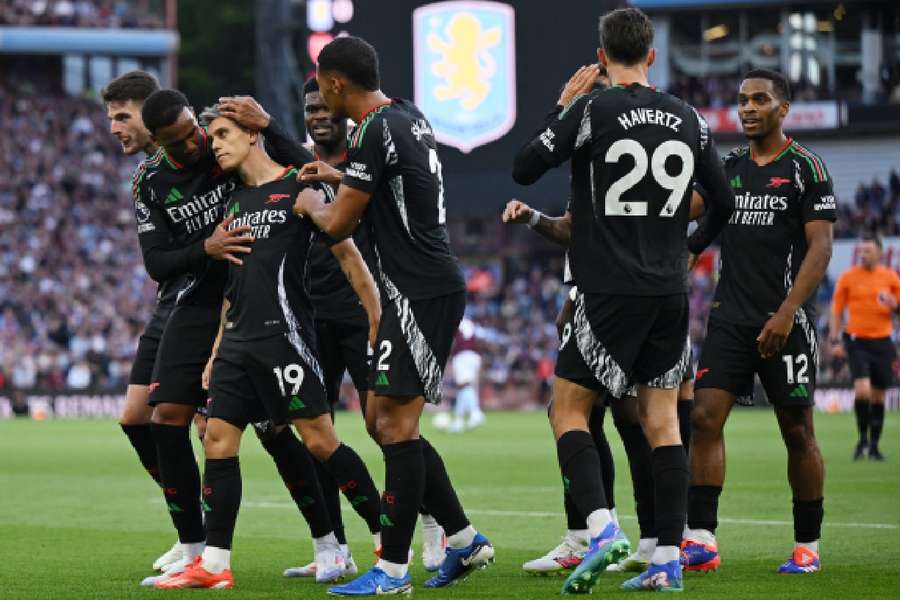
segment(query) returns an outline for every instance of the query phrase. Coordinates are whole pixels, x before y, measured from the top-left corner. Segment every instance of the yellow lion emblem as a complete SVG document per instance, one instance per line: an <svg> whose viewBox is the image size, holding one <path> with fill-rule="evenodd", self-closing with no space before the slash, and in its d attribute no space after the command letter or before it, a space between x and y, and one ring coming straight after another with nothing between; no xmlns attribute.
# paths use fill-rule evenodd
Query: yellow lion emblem
<svg viewBox="0 0 900 600"><path fill-rule="evenodd" d="M497 70L495 61L487 51L501 42L502 30L496 27L483 31L479 20L471 13L459 13L451 19L445 30L445 40L433 33L428 36L427 42L430 49L441 54L441 58L432 65L433 74L444 79L443 83L435 86L433 90L434 97L440 101L458 99L462 108L467 111L471 111L478 107L487 97L491 88L490 81Z"/></svg>

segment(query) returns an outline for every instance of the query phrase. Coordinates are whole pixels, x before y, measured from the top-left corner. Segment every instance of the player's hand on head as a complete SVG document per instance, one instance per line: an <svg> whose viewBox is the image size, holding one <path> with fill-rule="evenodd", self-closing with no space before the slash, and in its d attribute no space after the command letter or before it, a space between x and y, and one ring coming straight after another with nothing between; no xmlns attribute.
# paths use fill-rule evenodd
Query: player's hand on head
<svg viewBox="0 0 900 600"><path fill-rule="evenodd" d="M512 199L507 204L502 214L502 222L509 224L524 224L528 223L531 217L533 210L530 206L516 199Z"/></svg>
<svg viewBox="0 0 900 600"><path fill-rule="evenodd" d="M322 191L311 187L305 187L298 195L295 201L293 209L294 214L301 217L307 215L315 209L324 205L325 196Z"/></svg>
<svg viewBox="0 0 900 600"><path fill-rule="evenodd" d="M757 338L758 346L758 350L762 358L768 358L776 355L782 350L793 327L793 313L780 309L767 321L761 333Z"/></svg>
<svg viewBox="0 0 900 600"><path fill-rule="evenodd" d="M229 230L229 226L234 219L234 215L230 215L223 220L214 230L212 234L204 241L204 249L209 256L217 260L226 260L239 266L243 262L236 256L240 254L247 254L251 252L250 244L255 240L249 233L252 229L248 224L235 227Z"/></svg>
<svg viewBox="0 0 900 600"><path fill-rule="evenodd" d="M309 182L324 182L332 184L339 184L343 176L342 172L323 161L318 160L304 165L300 170L298 176L298 181Z"/></svg>
<svg viewBox="0 0 900 600"><path fill-rule="evenodd" d="M580 95L588 92L593 89L600 77L600 69L598 64L592 64L580 67L566 84L558 100L557 104L564 107L568 105L573 99Z"/></svg>
<svg viewBox="0 0 900 600"><path fill-rule="evenodd" d="M234 121L243 127L257 131L267 128L272 118L252 96L234 96L219 98L218 109L221 115Z"/></svg>

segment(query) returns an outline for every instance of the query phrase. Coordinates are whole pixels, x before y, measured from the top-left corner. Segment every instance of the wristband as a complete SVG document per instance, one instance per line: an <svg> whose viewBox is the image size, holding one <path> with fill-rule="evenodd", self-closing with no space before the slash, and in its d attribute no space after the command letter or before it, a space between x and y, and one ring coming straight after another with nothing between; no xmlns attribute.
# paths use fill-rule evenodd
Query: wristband
<svg viewBox="0 0 900 600"><path fill-rule="evenodd" d="M533 210L530 219L528 223L528 227L533 229L539 223L542 213L537 210Z"/></svg>

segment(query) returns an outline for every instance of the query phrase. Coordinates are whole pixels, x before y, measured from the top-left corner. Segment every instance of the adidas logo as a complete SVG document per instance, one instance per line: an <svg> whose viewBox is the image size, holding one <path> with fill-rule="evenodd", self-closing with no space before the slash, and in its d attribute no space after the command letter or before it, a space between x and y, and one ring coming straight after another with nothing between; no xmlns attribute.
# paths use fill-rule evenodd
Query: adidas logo
<svg viewBox="0 0 900 600"><path fill-rule="evenodd" d="M171 204L177 202L183 198L183 194L176 188L172 188L167 196L166 195L165 204Z"/></svg>
<svg viewBox="0 0 900 600"><path fill-rule="evenodd" d="M350 502L353 507L356 507L366 502L369 499L365 496L355 496Z"/></svg>
<svg viewBox="0 0 900 600"><path fill-rule="evenodd" d="M734 177L734 178L730 180L730 184L733 189L737 189L742 188L742 185L741 178L739 175Z"/></svg>
<svg viewBox="0 0 900 600"><path fill-rule="evenodd" d="M183 509L180 507L175 503L170 501L171 502L167 502L167 507L170 513L178 513L183 512Z"/></svg>
<svg viewBox="0 0 900 600"><path fill-rule="evenodd" d="M378 375L375 382L375 386L389 386L389 381L386 372L381 371Z"/></svg>
<svg viewBox="0 0 900 600"><path fill-rule="evenodd" d="M808 398L809 394L805 384L801 384L796 386L794 390L790 393L790 397L795 398Z"/></svg>
<svg viewBox="0 0 900 600"><path fill-rule="evenodd" d="M234 215L241 211L240 210L239 202L236 202L229 208L226 216Z"/></svg>
<svg viewBox="0 0 900 600"><path fill-rule="evenodd" d="M207 512L207 513L211 512L211 508L205 500L201 500L201 508L203 512Z"/></svg>
<svg viewBox="0 0 900 600"><path fill-rule="evenodd" d="M380 514L379 521L382 527L385 527L394 526L394 524L388 516L384 514Z"/></svg>
<svg viewBox="0 0 900 600"><path fill-rule="evenodd" d="M289 410L299 410L307 407L306 406L298 396L293 395L288 405Z"/></svg>

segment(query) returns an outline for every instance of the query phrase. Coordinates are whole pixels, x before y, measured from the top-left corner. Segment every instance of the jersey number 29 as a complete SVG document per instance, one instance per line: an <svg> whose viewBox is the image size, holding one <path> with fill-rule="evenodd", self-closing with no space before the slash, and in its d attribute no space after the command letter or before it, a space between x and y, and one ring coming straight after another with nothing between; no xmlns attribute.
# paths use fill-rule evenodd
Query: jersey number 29
<svg viewBox="0 0 900 600"><path fill-rule="evenodd" d="M661 187L671 192L665 204L660 211L659 217L673 217L685 196L694 174L694 157L688 145L678 140L668 140L659 145L655 150L649 160L649 166L653 177ZM640 143L632 139L620 139L610 146L605 156L605 163L617 163L623 155L631 155L634 160L634 166L630 171L610 185L605 196L605 216L646 216L648 212L648 201L620 201L621 196L644 179L648 170L648 154ZM670 175L665 168L666 161L671 155L681 159L681 171L675 175Z"/></svg>

